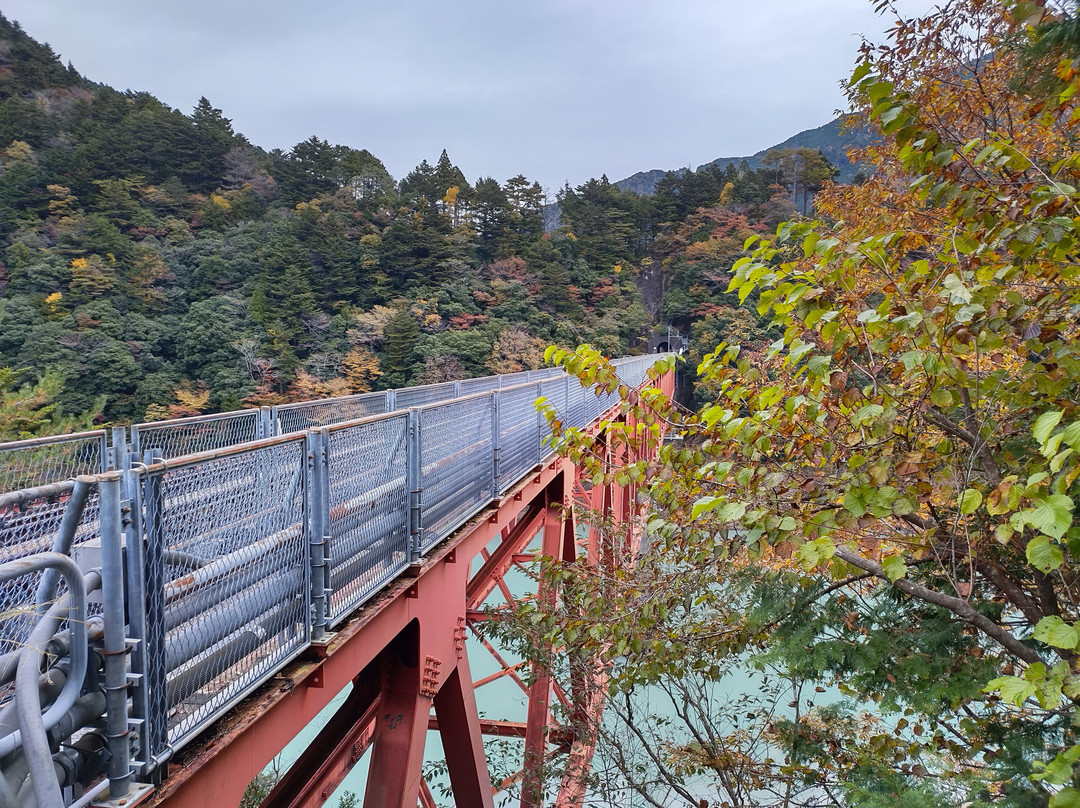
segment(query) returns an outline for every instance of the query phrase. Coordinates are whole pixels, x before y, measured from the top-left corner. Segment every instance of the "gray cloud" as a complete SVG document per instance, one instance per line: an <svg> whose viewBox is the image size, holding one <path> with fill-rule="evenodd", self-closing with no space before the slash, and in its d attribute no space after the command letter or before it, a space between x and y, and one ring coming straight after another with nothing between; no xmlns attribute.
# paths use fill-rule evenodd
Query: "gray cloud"
<svg viewBox="0 0 1080 808"><path fill-rule="evenodd" d="M890 21L874 15L869 0L739 0L400 0L396 3L336 0L300 4L283 0L190 0L180 3L133 0L4 0L3 12L91 78L123 89L148 90L170 105L189 112L202 94L233 120L234 127L265 148L288 148L311 134L374 152L398 178L424 158L433 160L444 147L470 178L525 173L553 191L604 173L614 180L644 169L695 165L725 155L750 153L827 120L844 101L838 83L850 72L861 33L878 40ZM912 14L930 7L928 0L908 0L900 9Z"/></svg>

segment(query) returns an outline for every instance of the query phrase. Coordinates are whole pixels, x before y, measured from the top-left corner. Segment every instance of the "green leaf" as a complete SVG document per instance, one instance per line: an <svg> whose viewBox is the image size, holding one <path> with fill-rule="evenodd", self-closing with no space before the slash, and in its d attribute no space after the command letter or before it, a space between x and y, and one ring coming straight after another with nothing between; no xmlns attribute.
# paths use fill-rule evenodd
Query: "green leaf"
<svg viewBox="0 0 1080 808"><path fill-rule="evenodd" d="M962 514L971 514L977 509L982 502L982 493L975 489L967 488L963 493L960 499L960 510Z"/></svg>
<svg viewBox="0 0 1080 808"><path fill-rule="evenodd" d="M1080 634L1074 626L1067 623L1057 616L1048 616L1039 620L1034 629L1033 635L1035 639L1053 647L1070 650L1075 648L1080 641Z"/></svg>
<svg viewBox="0 0 1080 808"><path fill-rule="evenodd" d="M972 296L970 291L959 277L951 273L943 279L943 285L949 292L953 303L969 304Z"/></svg>
<svg viewBox="0 0 1080 808"><path fill-rule="evenodd" d="M877 417L883 413L884 409L880 404L870 404L862 407L857 411L853 420L853 424L858 425Z"/></svg>
<svg viewBox="0 0 1080 808"><path fill-rule="evenodd" d="M1050 797L1049 808L1080 808L1080 790L1071 787L1067 787Z"/></svg>
<svg viewBox="0 0 1080 808"><path fill-rule="evenodd" d="M1046 573L1058 568L1062 565L1064 560L1062 550L1046 536L1040 535L1030 541L1026 549L1026 556L1028 561L1039 570Z"/></svg>
<svg viewBox="0 0 1080 808"><path fill-rule="evenodd" d="M705 514L713 511L712 518L719 521L726 522L738 520L745 514L746 504L739 502L733 502L724 497L704 496L695 501L691 511L691 519L696 519Z"/></svg>
<svg viewBox="0 0 1080 808"><path fill-rule="evenodd" d="M951 407L953 403L953 396L951 391L943 389L936 389L931 395L931 402L936 406L943 408Z"/></svg>
<svg viewBox="0 0 1080 808"><path fill-rule="evenodd" d="M1034 695L1036 688L1034 684L1022 678L1013 676L1002 676L992 680L983 688L983 692L999 692L1003 700L1022 706L1023 702Z"/></svg>
<svg viewBox="0 0 1080 808"><path fill-rule="evenodd" d="M794 518L790 516L785 516L780 521L778 528L781 531L789 532L795 530L796 526L796 522Z"/></svg>
<svg viewBox="0 0 1080 808"><path fill-rule="evenodd" d="M1061 410L1045 412L1037 418L1032 429L1032 434L1041 446L1045 444L1050 434L1060 421L1063 414Z"/></svg>
<svg viewBox="0 0 1080 808"><path fill-rule="evenodd" d="M901 556L899 555L893 555L882 558L881 565L888 579L892 583L906 575L907 568Z"/></svg>
<svg viewBox="0 0 1080 808"><path fill-rule="evenodd" d="M1032 507L1022 512L1026 522L1038 530L1056 539L1060 539L1072 524L1073 518L1073 501L1069 497L1062 494L1053 494L1039 501Z"/></svg>
<svg viewBox="0 0 1080 808"><path fill-rule="evenodd" d="M1080 449L1080 420L1072 423L1065 427L1063 434L1065 442L1069 444L1074 449Z"/></svg>
<svg viewBox="0 0 1080 808"><path fill-rule="evenodd" d="M961 307L956 313L955 318L957 322L964 323L969 323L975 315L985 312L985 308L979 304L968 304Z"/></svg>

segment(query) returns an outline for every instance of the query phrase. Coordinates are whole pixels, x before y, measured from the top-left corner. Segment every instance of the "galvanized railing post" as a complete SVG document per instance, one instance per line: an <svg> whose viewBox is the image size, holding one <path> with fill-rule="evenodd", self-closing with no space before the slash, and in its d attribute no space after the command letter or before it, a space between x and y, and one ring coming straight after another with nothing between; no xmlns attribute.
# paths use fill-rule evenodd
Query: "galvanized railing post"
<svg viewBox="0 0 1080 808"><path fill-rule="evenodd" d="M133 763L142 775L147 775L153 767L153 752L150 746L149 724L150 720L147 655L148 624L147 620L146 565L143 541L143 495L140 473L132 469L130 453L125 458L124 477L125 509L126 513L124 539L126 558L127 605L130 637L134 640L131 650L131 725L134 729L134 739L138 753Z"/></svg>
<svg viewBox="0 0 1080 808"><path fill-rule="evenodd" d="M410 408L408 418L407 457L407 478L409 501L409 563L419 560L423 545L422 492L422 462L421 444L422 440L421 419L421 411L417 408Z"/></svg>
<svg viewBox="0 0 1080 808"><path fill-rule="evenodd" d="M136 457L140 457L142 453L142 449L140 441L140 434L137 426L132 426L131 430L129 452Z"/></svg>
<svg viewBox="0 0 1080 808"><path fill-rule="evenodd" d="M462 394L461 391L462 388L461 381L453 381L453 398L460 398Z"/></svg>
<svg viewBox="0 0 1080 808"><path fill-rule="evenodd" d="M131 779L129 740L128 690L126 653L124 564L122 540L123 524L121 509L121 473L111 472L99 478L104 634L104 653L106 708L106 736L110 757L108 769L110 800L128 797Z"/></svg>
<svg viewBox="0 0 1080 808"><path fill-rule="evenodd" d="M108 468L124 468L124 459L127 454L127 448L126 429L122 426L117 426L112 428L111 433L111 462ZM102 467L101 471L108 470Z"/></svg>
<svg viewBox="0 0 1080 808"><path fill-rule="evenodd" d="M275 434L272 408L268 406L260 406L259 413L258 438L264 438L271 437Z"/></svg>
<svg viewBox="0 0 1080 808"><path fill-rule="evenodd" d="M501 442L500 415L500 391L492 391L491 397L493 462L492 467L492 497L497 499L501 492L500 446Z"/></svg>
<svg viewBox="0 0 1080 808"><path fill-rule="evenodd" d="M313 611L312 641L320 641L326 632L327 620L326 586L326 535L327 531L325 506L326 468L325 433L321 431L308 431L307 436L307 455L310 472L311 485L309 497L309 541L311 596Z"/></svg>

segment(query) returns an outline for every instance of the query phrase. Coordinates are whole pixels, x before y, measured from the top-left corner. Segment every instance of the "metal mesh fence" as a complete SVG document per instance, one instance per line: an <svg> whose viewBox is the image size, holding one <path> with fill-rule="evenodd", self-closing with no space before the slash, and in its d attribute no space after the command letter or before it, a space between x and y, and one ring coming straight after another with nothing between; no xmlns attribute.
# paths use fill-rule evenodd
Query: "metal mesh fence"
<svg viewBox="0 0 1080 808"><path fill-rule="evenodd" d="M500 381L500 387L504 389L524 383L530 380L530 371L521 371L514 373L504 374L498 377Z"/></svg>
<svg viewBox="0 0 1080 808"><path fill-rule="evenodd" d="M386 412L386 393L378 392L277 406L273 410L272 418L277 435L289 434L359 419Z"/></svg>
<svg viewBox="0 0 1080 808"><path fill-rule="evenodd" d="M108 454L105 430L96 430L88 432L11 442L0 443L0 493L20 490L72 479L81 474L94 474L108 469Z"/></svg>
<svg viewBox="0 0 1080 808"><path fill-rule="evenodd" d="M0 565L52 549L66 510L70 507L73 481L54 484L46 492L40 489L0 494ZM36 608L39 588L43 573L30 573L9 581L0 588L0 656L21 649L37 622ZM77 545L99 538L98 498L95 490L87 497L74 533L73 545ZM52 597L42 603L43 610L68 590L61 577ZM12 686L0 685L0 707L13 696Z"/></svg>
<svg viewBox="0 0 1080 808"><path fill-rule="evenodd" d="M132 427L131 447L137 456L148 450L157 450L163 459L172 459L192 454L219 449L255 440L262 436L260 410L250 409L233 412L156 422L137 424Z"/></svg>
<svg viewBox="0 0 1080 808"><path fill-rule="evenodd" d="M308 551L307 540L308 463L303 438L270 442L208 460L173 467L151 466L147 474L144 524L146 533L147 652L152 723L167 726L167 742L179 746L307 645L309 634Z"/></svg>
<svg viewBox="0 0 1080 808"><path fill-rule="evenodd" d="M622 382L632 389L638 387L645 381L647 369L661 357L657 355L647 355L638 357L630 357L614 361L616 372Z"/></svg>
<svg viewBox="0 0 1080 808"><path fill-rule="evenodd" d="M579 428L586 425L585 401L586 391L576 377L569 377L567 385L567 402L566 425Z"/></svg>
<svg viewBox="0 0 1080 808"><path fill-rule="evenodd" d="M353 426L325 429L328 468L329 540L327 551L330 567L329 619L332 624L345 616L408 563L409 537L408 502L408 413L401 413Z"/></svg>
<svg viewBox="0 0 1080 808"><path fill-rule="evenodd" d="M460 396L466 396L481 392L487 392L493 390L498 389L500 385L500 376L489 376L462 380L459 384Z"/></svg>
<svg viewBox="0 0 1080 808"><path fill-rule="evenodd" d="M539 462L539 416L534 403L541 394L541 383L532 383L502 390L499 394L499 476L500 491L505 491Z"/></svg>
<svg viewBox="0 0 1080 808"><path fill-rule="evenodd" d="M541 396L546 399L546 403L554 408L559 420L565 421L566 413L568 376L561 376L546 380L541 383ZM550 440L552 432L546 417L541 419L540 424L541 456L547 456L551 450Z"/></svg>
<svg viewBox="0 0 1080 808"><path fill-rule="evenodd" d="M455 397L455 382L444 382L444 383L399 389L395 393L397 409L401 410L413 407L421 407L435 402L444 401Z"/></svg>
<svg viewBox="0 0 1080 808"><path fill-rule="evenodd" d="M492 396L481 395L476 397L428 407L420 411L420 453L423 529L421 550L425 551L450 533L487 503L493 496Z"/></svg>

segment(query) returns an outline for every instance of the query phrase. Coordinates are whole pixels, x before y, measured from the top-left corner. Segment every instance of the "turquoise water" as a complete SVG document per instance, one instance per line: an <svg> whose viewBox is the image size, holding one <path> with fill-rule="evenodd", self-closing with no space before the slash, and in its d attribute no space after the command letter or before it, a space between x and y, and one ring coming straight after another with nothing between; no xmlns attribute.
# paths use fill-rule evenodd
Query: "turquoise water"
<svg viewBox="0 0 1080 808"><path fill-rule="evenodd" d="M746 723L746 707L738 701L755 693L762 686L765 675L746 666L734 666L728 674L700 694L710 715L718 716L717 729L725 732ZM475 691L480 717L524 722L527 710L527 696L511 677L505 676ZM492 778L495 783L515 771L521 760L522 741L485 738ZM319 717L301 732L275 762L281 772L286 770L345 699L347 688L336 696ZM636 704L650 719L677 720L676 711L669 698L659 689L643 689ZM500 665L470 632L467 642L467 653L474 682L501 669ZM360 805L367 780L369 755L365 755L326 804L331 808L337 808L347 791L356 794ZM512 593L535 592L535 582L521 570L513 569L505 579ZM437 804L453 805L452 798L448 794L448 779L444 775L427 778ZM428 732L425 750L427 765L437 764L443 757L441 741L438 732ZM628 806L643 804L640 797L627 793L617 804ZM506 602L497 587L487 601L489 607ZM519 798L515 789L511 789L499 805L516 804ZM836 700L840 694L812 694L818 703ZM518 663L519 658L502 649L498 649L508 664ZM790 715L792 711L783 698L776 712ZM701 785L700 798L714 798L715 794ZM604 772L605 761L598 757L593 771ZM478 557L474 562L473 571L479 568L482 560ZM540 536L534 540L532 549L539 549ZM493 756L492 749L496 747L505 754Z"/></svg>

